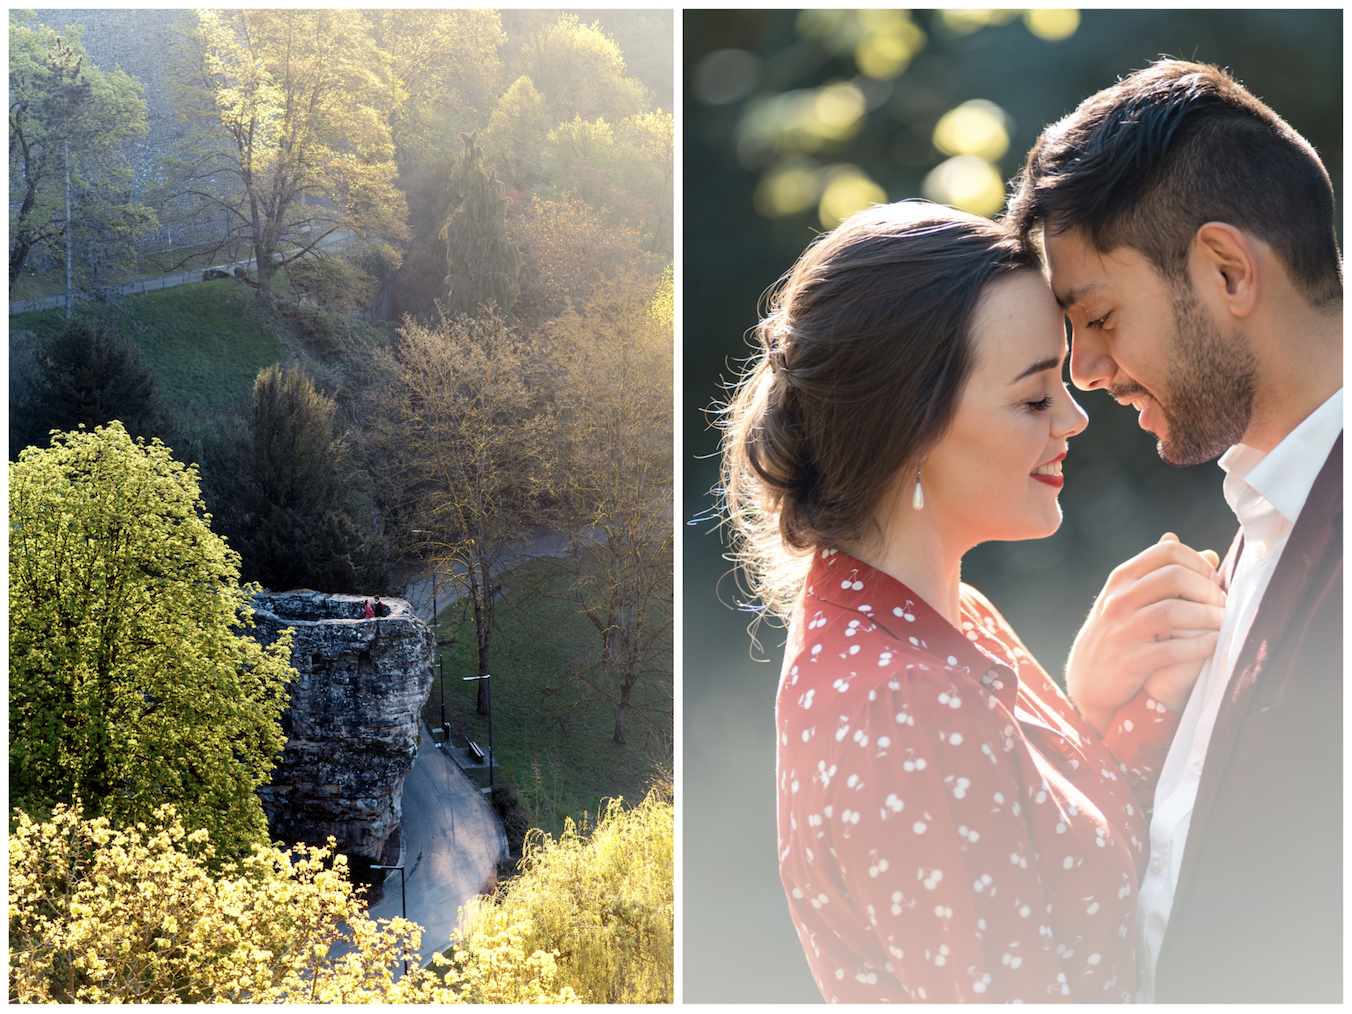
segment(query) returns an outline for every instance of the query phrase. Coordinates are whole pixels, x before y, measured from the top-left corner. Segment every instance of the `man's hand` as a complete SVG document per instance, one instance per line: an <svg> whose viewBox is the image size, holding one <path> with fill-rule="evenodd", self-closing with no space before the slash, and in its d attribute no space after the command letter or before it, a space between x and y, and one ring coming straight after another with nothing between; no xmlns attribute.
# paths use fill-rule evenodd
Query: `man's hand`
<svg viewBox="0 0 1352 1014"><path fill-rule="evenodd" d="M1146 686L1150 695L1173 711L1181 711L1200 670L1215 648L1225 600L1216 569L1219 562L1214 551L1200 554L1179 542L1176 536L1167 532L1158 543L1114 569L1075 641L1067 663L1067 691L1082 716L1101 736L1106 734L1114 712Z"/></svg>

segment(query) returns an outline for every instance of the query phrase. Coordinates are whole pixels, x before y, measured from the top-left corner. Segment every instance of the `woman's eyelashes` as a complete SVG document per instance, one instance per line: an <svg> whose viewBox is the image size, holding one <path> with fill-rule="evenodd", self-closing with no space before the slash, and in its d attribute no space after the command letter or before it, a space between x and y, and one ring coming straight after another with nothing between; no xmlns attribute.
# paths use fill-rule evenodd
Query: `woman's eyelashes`
<svg viewBox="0 0 1352 1014"><path fill-rule="evenodd" d="M1031 411L1038 412L1044 411L1050 408L1053 402L1052 396L1049 394L1036 401L1025 402L1027 406Z"/></svg>

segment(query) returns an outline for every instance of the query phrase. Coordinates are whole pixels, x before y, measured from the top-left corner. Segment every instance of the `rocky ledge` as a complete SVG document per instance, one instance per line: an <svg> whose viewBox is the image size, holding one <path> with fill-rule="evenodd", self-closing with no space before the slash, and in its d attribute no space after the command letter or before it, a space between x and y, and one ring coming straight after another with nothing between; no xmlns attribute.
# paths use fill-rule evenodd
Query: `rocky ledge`
<svg viewBox="0 0 1352 1014"><path fill-rule="evenodd" d="M364 619L365 597L304 591L278 594L264 592L254 598L255 638L266 646L285 628L293 629L292 665L300 675L289 687L290 704L282 723L289 740L269 786L258 789L275 840L321 844L334 835L340 851L379 862L382 850L400 824L402 787L416 755L420 712L431 690L434 647L432 634L404 599L384 599L389 615Z"/></svg>

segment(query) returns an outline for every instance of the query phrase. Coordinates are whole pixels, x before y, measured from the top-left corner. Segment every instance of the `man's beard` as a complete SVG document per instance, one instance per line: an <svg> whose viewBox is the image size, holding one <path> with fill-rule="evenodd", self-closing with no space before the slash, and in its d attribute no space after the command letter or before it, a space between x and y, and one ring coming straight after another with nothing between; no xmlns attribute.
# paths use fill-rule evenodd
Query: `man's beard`
<svg viewBox="0 0 1352 1014"><path fill-rule="evenodd" d="M1157 401L1167 424L1166 435L1158 439L1157 449L1162 459L1175 466L1188 466L1212 460L1241 440L1249 425L1257 382L1255 358L1240 335L1233 333L1228 337L1201 309L1189 285L1173 290L1174 331L1170 343L1174 353L1173 374L1163 382ZM1108 389L1114 397L1124 402L1140 394L1153 395L1135 382Z"/></svg>

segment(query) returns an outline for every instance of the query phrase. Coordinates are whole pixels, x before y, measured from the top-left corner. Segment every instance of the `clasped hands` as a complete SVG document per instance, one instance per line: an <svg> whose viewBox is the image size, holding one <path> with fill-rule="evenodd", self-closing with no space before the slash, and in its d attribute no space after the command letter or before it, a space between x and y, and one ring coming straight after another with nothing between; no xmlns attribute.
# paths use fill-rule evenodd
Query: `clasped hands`
<svg viewBox="0 0 1352 1014"><path fill-rule="evenodd" d="M1116 568L1109 577L1092 610L1076 638L1066 666L1067 691L1082 717L1103 737L1116 711L1143 688L1158 702L1177 714L1182 711L1201 669L1215 651L1226 597L1220 585L1218 554L1207 549L1199 553L1181 543L1173 533L1167 533L1156 544Z"/></svg>

